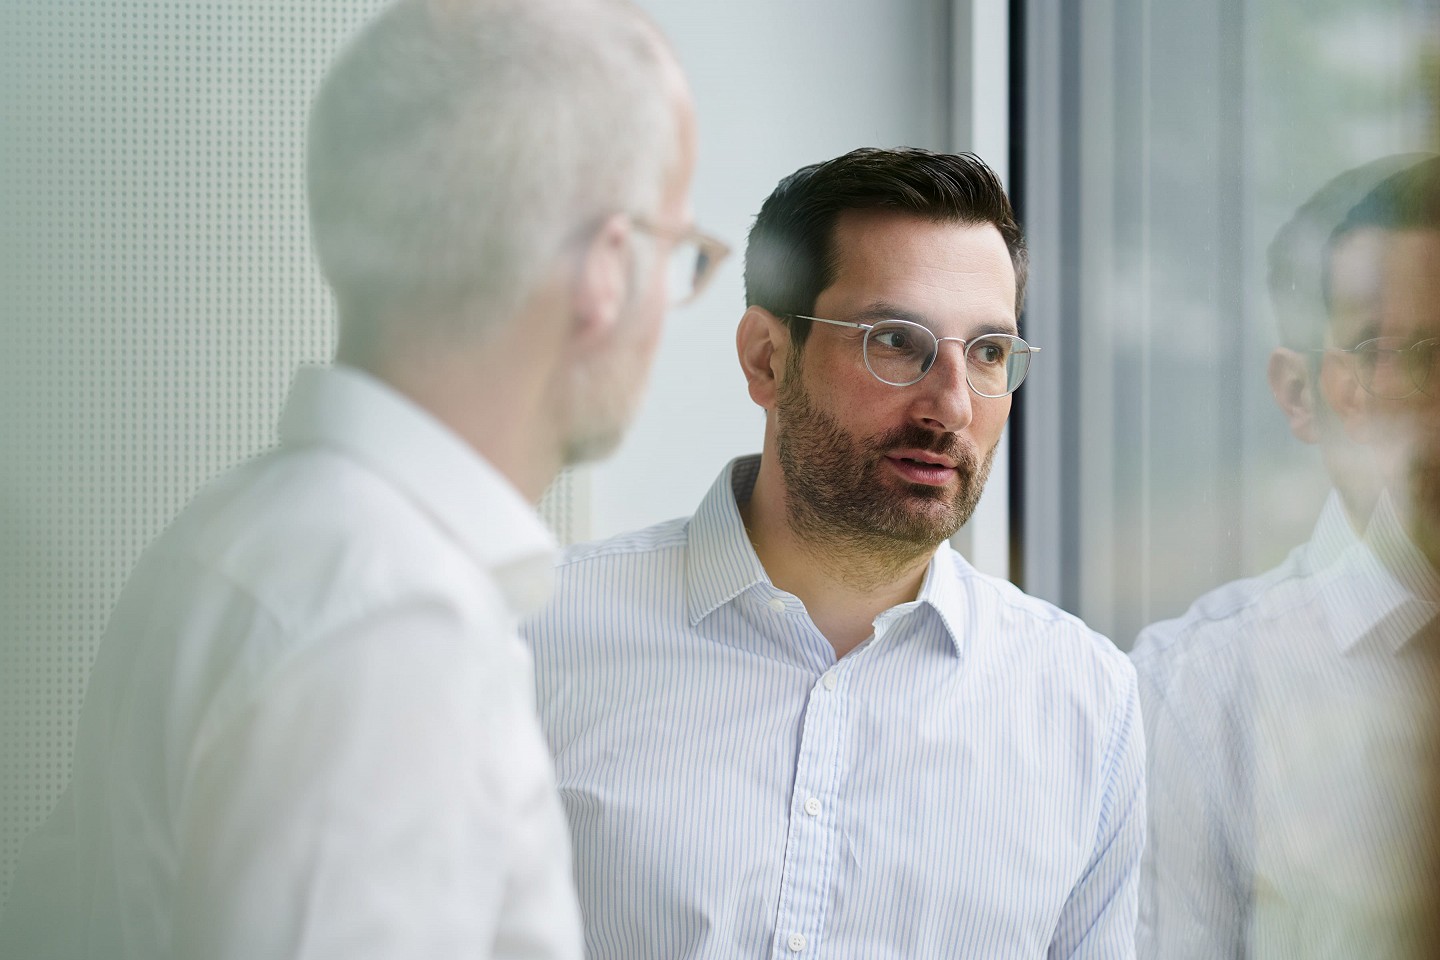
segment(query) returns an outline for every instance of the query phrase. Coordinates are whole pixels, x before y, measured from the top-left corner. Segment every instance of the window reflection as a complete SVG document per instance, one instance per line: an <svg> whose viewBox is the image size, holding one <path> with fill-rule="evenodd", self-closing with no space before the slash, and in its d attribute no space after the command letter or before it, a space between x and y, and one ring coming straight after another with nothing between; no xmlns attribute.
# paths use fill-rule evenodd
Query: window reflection
<svg viewBox="0 0 1440 960"><path fill-rule="evenodd" d="M1338 0L1302 5L1262 0L1199 5L1168 0L1105 0L1059 16L1027 3L1023 212L1036 264L1026 335L1055 346L1054 377L1032 381L1023 400L1024 585L1071 608L1132 652L1142 677L1150 755L1150 841L1142 890L1141 957L1416 957L1440 942L1434 819L1440 817L1435 633L1440 591L1440 416L1430 380L1440 328L1440 222L1436 221L1440 10L1414 0Z"/></svg>

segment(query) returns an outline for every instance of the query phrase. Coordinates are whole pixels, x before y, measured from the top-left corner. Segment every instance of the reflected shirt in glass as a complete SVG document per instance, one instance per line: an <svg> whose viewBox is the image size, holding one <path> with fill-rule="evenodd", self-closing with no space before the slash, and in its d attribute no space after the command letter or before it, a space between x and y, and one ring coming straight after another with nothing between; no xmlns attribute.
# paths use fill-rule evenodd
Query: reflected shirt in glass
<svg viewBox="0 0 1440 960"><path fill-rule="evenodd" d="M1405 536L1389 496L1381 498L1365 536L1333 556L1323 549L1287 570L1252 581L1247 603L1229 606L1203 600L1182 619L1156 625L1143 633L1135 648L1149 745L1150 831L1141 886L1140 957L1147 958L1412 956L1422 919L1425 864L1421 855L1423 717L1430 668L1411 643L1436 617L1434 574ZM1312 544L1344 539L1334 527L1320 530Z"/></svg>

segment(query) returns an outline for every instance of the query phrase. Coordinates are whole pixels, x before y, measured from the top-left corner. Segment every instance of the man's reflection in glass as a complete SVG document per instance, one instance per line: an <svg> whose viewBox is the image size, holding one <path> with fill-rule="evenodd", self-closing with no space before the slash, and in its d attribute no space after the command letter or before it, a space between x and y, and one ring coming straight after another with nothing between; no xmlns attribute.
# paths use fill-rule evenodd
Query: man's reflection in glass
<svg viewBox="0 0 1440 960"><path fill-rule="evenodd" d="M1270 383L1296 437L1319 445L1334 491L1310 539L1275 570L1202 596L1183 617L1146 628L1135 646L1149 743L1150 835L1141 887L1140 957L1419 957L1428 913L1423 749L1433 629L1440 589L1436 543L1437 429L1429 338L1440 336L1440 159L1408 157L1379 161L1328 183L1282 230L1270 252L1272 294L1287 344L1271 358ZM1302 312L1308 299L1318 343L1305 341ZM1397 380L1422 380L1413 390L1401 390Z"/></svg>

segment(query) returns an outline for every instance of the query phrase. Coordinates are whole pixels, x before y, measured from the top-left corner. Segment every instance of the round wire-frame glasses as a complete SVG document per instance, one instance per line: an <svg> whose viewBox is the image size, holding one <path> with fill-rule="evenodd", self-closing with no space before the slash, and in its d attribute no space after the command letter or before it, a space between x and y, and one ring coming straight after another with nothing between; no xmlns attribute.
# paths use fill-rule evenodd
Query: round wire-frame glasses
<svg viewBox="0 0 1440 960"><path fill-rule="evenodd" d="M1399 337L1379 337L1366 340L1350 348L1331 348L1349 356L1353 370L1362 388L1373 396L1384 399L1405 399L1418 393L1435 396L1436 385L1435 368L1440 362L1440 339L1434 338L1412 341Z"/></svg>
<svg viewBox="0 0 1440 960"><path fill-rule="evenodd" d="M936 337L930 329L921 324L901 319L885 319L870 323L843 321L803 315L791 315L795 318L865 331L862 352L866 368L878 381L895 386L909 386L921 380L933 366L941 343L952 340L962 346L966 382L979 397L1000 398L1013 393L1026 379L1032 354L1041 350L1015 335L999 333L984 334L967 340L955 337Z"/></svg>

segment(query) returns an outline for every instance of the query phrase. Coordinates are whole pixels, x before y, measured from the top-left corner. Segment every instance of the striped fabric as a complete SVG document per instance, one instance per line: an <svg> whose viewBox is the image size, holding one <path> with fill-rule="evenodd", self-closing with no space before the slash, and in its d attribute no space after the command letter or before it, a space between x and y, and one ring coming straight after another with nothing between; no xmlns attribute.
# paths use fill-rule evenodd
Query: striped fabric
<svg viewBox="0 0 1440 960"><path fill-rule="evenodd" d="M1425 755L1425 725L1435 683L1431 666L1414 648L1414 638L1440 615L1440 582L1404 534L1393 503L1385 496L1376 508L1366 535L1325 565L1265 578L1265 588L1223 616L1197 614L1147 630L1136 647L1149 752L1150 821L1141 892L1139 955L1146 960L1209 960L1216 957L1415 958L1427 919Z"/></svg>
<svg viewBox="0 0 1440 960"><path fill-rule="evenodd" d="M751 491L759 458L742 458L725 469L695 516L571 551L560 567L555 602L524 630L535 652L539 702L572 832L590 958L1008 958L1133 956L1137 869L1144 832L1143 740L1134 672L1122 654L1078 620L974 569L946 545L936 552L918 599L881 613L872 638L839 662L798 599L771 586L748 541L735 504Z"/></svg>

